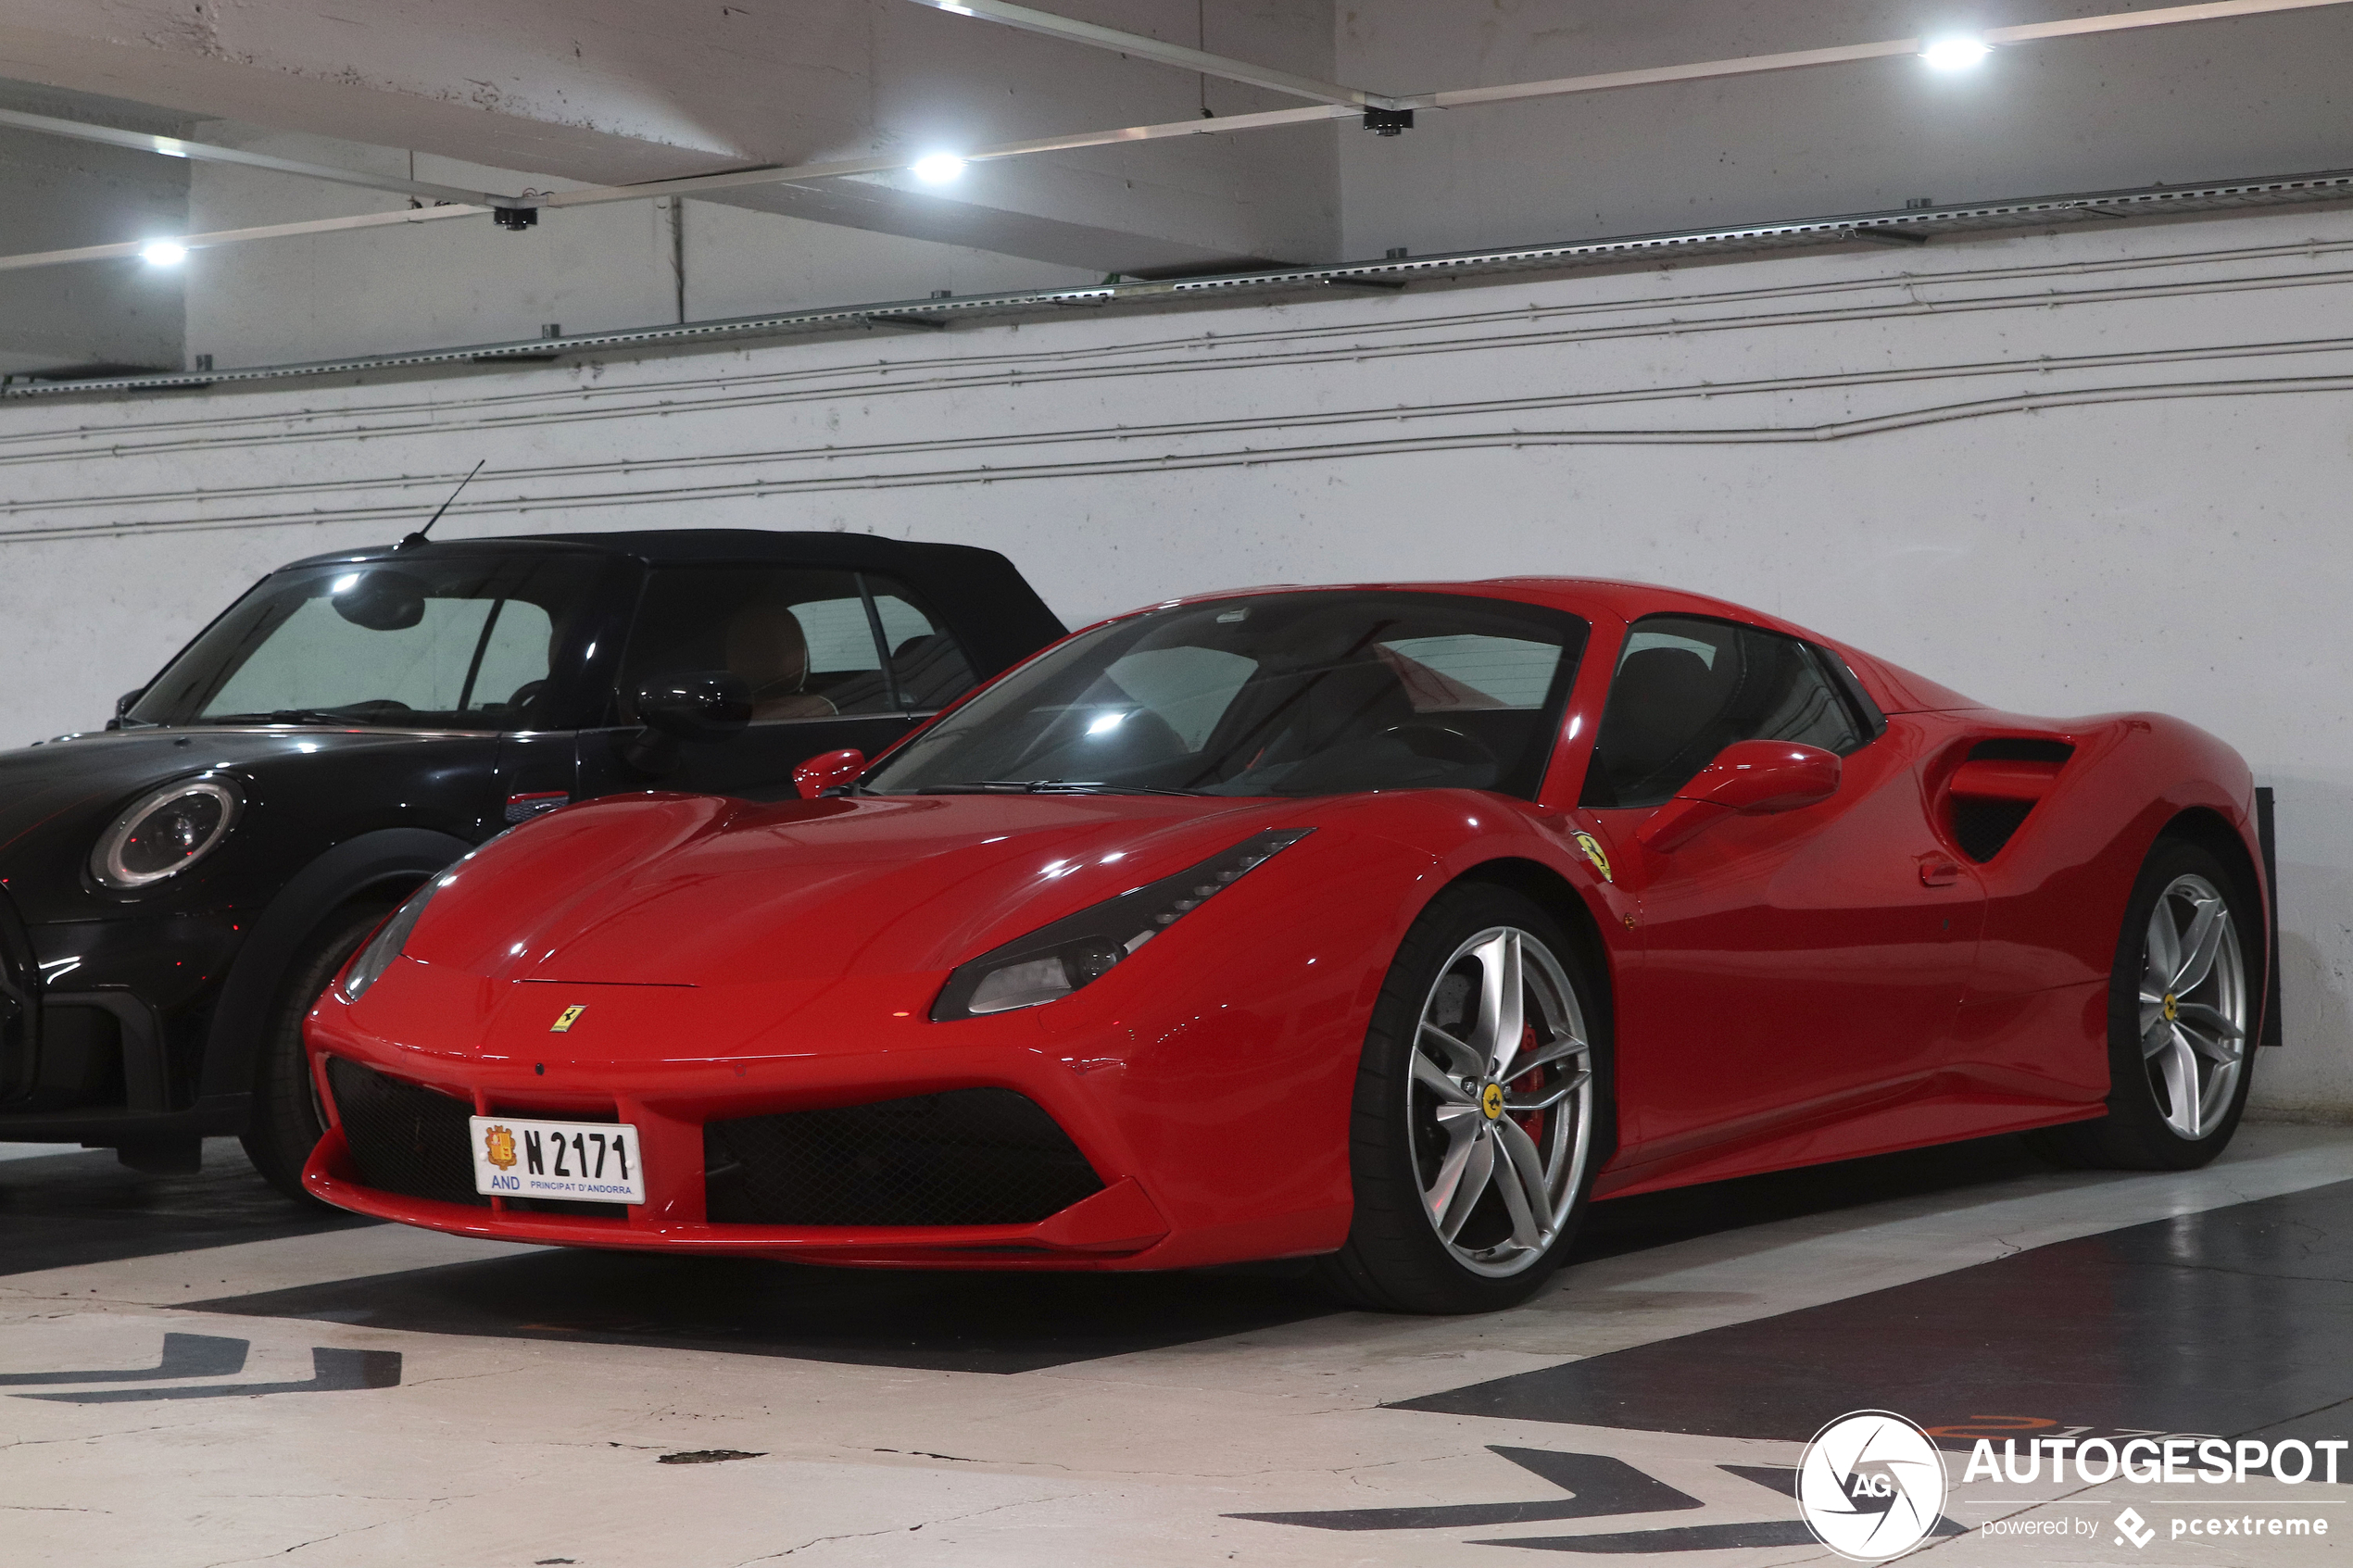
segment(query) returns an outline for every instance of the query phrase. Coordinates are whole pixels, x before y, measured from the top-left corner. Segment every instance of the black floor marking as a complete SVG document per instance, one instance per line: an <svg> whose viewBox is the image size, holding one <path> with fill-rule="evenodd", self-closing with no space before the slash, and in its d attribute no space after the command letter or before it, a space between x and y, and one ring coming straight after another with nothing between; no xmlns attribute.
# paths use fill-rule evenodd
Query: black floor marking
<svg viewBox="0 0 2353 1568"><path fill-rule="evenodd" d="M19 1394L14 1398L83 1404L246 1398L283 1394L337 1392L397 1386L401 1380L402 1358L400 1352L315 1347L312 1350L314 1376L304 1381L144 1388L122 1388L86 1392Z"/></svg>
<svg viewBox="0 0 2353 1568"><path fill-rule="evenodd" d="M2031 1417L2066 1427L2239 1435L2277 1427L2353 1397L2353 1183L2342 1183L2063 1242L1859 1297L1404 1401L1393 1408L1699 1435L1804 1441L1827 1419L1865 1407L1896 1410L1966 1449L1973 1418Z"/></svg>
<svg viewBox="0 0 2353 1568"><path fill-rule="evenodd" d="M247 1340L176 1333L166 1333L160 1363L157 1367L130 1370L85 1371L59 1373L25 1373L0 1374L0 1386L130 1382L233 1376L244 1369L249 1346Z"/></svg>
<svg viewBox="0 0 2353 1568"><path fill-rule="evenodd" d="M204 1170L192 1176L156 1176L130 1171L107 1151L84 1151L0 1161L0 1274L10 1274L313 1234L380 1223L361 1216L295 1204L269 1186L254 1171L234 1138L206 1141Z"/></svg>
<svg viewBox="0 0 2353 1568"><path fill-rule="evenodd" d="M1228 1518L1347 1531L1485 1527L1613 1515L1627 1515L1701 1508L1702 1501L1652 1477L1621 1460L1607 1456L1490 1446L1490 1450L1569 1493L1569 1497L1535 1501L1289 1512L1239 1513Z"/></svg>
<svg viewBox="0 0 2353 1568"><path fill-rule="evenodd" d="M565 1249L195 1302L190 1308L233 1315L310 1319L420 1332L663 1347L927 1370L1012 1374L1233 1335L1328 1313L1331 1304L1302 1283L1247 1271L1151 1274L871 1271L817 1268L757 1259L717 1259Z"/></svg>

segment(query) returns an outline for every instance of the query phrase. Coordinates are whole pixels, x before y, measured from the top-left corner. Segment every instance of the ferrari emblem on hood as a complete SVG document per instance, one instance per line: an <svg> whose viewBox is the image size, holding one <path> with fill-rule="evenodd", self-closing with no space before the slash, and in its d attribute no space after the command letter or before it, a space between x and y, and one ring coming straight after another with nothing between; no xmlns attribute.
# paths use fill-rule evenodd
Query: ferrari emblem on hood
<svg viewBox="0 0 2353 1568"><path fill-rule="evenodd" d="M1603 847L1592 834L1580 831L1574 834L1574 840L1605 882L1614 882L1610 862Z"/></svg>
<svg viewBox="0 0 2353 1568"><path fill-rule="evenodd" d="M487 1128L484 1135L485 1157L490 1164L501 1171L508 1170L517 1163L516 1140L511 1130L502 1125Z"/></svg>
<svg viewBox="0 0 2353 1568"><path fill-rule="evenodd" d="M550 1033L567 1033L585 1010L585 1004L575 1004L565 1008L550 1026Z"/></svg>

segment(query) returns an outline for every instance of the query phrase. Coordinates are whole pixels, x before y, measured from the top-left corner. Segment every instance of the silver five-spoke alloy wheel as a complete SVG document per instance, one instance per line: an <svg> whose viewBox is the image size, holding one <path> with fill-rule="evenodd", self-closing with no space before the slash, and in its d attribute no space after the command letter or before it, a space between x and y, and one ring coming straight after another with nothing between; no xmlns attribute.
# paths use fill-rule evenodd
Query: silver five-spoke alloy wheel
<svg viewBox="0 0 2353 1568"><path fill-rule="evenodd" d="M1559 961L1541 940L1517 927L1495 926L1468 936L1443 966L1422 1007L1411 1060L1407 1110L1424 1215L1459 1264L1486 1277L1507 1277L1538 1263L1559 1236L1579 1192L1592 1141L1593 1090L1592 1048L1576 993Z"/></svg>
<svg viewBox="0 0 2353 1568"><path fill-rule="evenodd" d="M2228 905L2221 892L2203 876L2186 872L2172 879L2151 910L2145 938L2138 1017L2142 1055L2165 1123L2176 1135L2194 1142L2210 1134L2232 1105L2245 1060L2250 1005L2243 951Z"/></svg>

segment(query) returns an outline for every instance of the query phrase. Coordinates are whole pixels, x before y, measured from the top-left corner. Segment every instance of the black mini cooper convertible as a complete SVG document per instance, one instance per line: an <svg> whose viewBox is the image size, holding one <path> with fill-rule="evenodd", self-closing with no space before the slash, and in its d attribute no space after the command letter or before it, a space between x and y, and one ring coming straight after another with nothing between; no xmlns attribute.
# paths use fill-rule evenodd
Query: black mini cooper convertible
<svg viewBox="0 0 2353 1568"><path fill-rule="evenodd" d="M778 798L799 762L836 748L877 753L945 703L1063 634L1064 629L1005 558L988 550L838 533L668 531L425 543L316 557L272 572L211 623L147 685L125 696L107 729L0 755L0 1140L108 1146L143 1171L193 1170L203 1135L237 1134L264 1176L291 1196L321 1127L301 1057L301 1019L363 938L424 879L509 825L576 799L649 787Z"/></svg>

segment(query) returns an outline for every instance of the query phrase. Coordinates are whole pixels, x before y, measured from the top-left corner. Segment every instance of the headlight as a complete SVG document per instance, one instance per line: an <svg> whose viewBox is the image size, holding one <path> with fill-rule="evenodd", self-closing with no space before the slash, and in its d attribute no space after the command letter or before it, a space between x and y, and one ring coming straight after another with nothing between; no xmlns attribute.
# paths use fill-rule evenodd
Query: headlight
<svg viewBox="0 0 2353 1568"><path fill-rule="evenodd" d="M111 823L94 846L90 861L91 873L104 886L124 890L141 888L175 875L217 848L233 828L242 809L242 794L232 778L209 775L181 780L143 796Z"/></svg>
<svg viewBox="0 0 2353 1568"><path fill-rule="evenodd" d="M1137 888L1039 929L956 968L931 1010L931 1020L940 1022L1013 1010L1057 1000L1101 977L1162 931L1273 855L1307 835L1312 828L1263 833L1177 874Z"/></svg>
<svg viewBox="0 0 2353 1568"><path fill-rule="evenodd" d="M444 872L425 882L385 922L356 954L345 972L339 989L346 1000L355 1002L379 979L403 947L433 896L454 880L454 872Z"/></svg>

